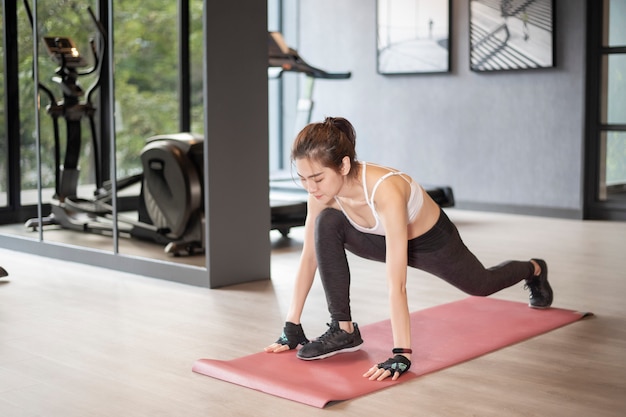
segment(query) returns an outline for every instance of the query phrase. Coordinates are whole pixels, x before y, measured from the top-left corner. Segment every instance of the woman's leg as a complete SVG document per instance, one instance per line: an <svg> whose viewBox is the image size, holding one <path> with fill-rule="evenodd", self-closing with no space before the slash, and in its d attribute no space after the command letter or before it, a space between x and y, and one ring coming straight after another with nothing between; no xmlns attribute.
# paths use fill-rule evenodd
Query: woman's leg
<svg viewBox="0 0 626 417"><path fill-rule="evenodd" d="M517 283L523 280L532 278L534 274L534 265L529 261L508 261L486 269L482 264L464 244L455 226L442 211L438 222L429 232L409 242L409 265L416 268L423 270L441 278L470 295L487 296Z"/></svg>
<svg viewBox="0 0 626 417"><path fill-rule="evenodd" d="M444 280L470 295L487 296L525 280L529 284L538 285L534 264L529 261L507 261L487 269L464 244L455 225L451 222L445 213L441 211L440 219L430 231L409 242L408 265L426 271ZM326 295L331 318L338 321L351 321L350 300L350 273L345 250L367 259L384 262L386 250L385 237L360 232L353 227L342 212L334 209L326 209L319 215L316 225L316 247L319 271ZM543 270L540 288L535 290L531 288L531 297L535 293L540 293L542 299L550 300L544 303L550 305L553 297Z"/></svg>
<svg viewBox="0 0 626 417"><path fill-rule="evenodd" d="M345 250L367 259L381 261L385 260L385 238L381 236L368 234L360 232L353 227L342 212L335 209L329 208L322 211L317 218L315 230L315 240L318 268L326 296L331 319L338 321L351 321L350 298L350 272Z"/></svg>

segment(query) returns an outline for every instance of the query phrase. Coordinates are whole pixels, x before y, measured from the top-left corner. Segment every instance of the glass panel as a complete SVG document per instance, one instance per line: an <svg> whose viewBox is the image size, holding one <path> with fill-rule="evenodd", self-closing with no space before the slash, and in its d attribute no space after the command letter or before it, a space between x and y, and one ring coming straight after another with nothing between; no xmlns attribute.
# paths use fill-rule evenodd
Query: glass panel
<svg viewBox="0 0 626 417"><path fill-rule="evenodd" d="M269 169L271 173L282 168L281 141L281 133L280 124L282 119L280 110L281 108L281 100L280 96L282 85L282 81L278 76L274 76L271 70L267 72L269 76L268 85L268 123L269 129L268 133L269 143ZM276 0L268 0L267 4L268 8L268 31L281 31L281 26L280 16L281 18L280 3Z"/></svg>
<svg viewBox="0 0 626 417"><path fill-rule="evenodd" d="M46 204L43 215L55 214L43 221L45 240L109 250L112 246L110 237L98 240L86 238L82 231L91 220L87 213L73 208L83 204L83 198L92 200L95 189L95 177L93 143L89 116L96 102L96 94L88 94L95 87L98 75L95 58L92 52L91 40L97 32L95 23L88 11L88 6L95 7L95 0L78 4L61 0L37 3L36 13L38 20L38 49L37 58L39 82L44 87L37 90L40 109L40 148L37 150L34 99L36 90L33 81L33 29L25 7L22 2L18 8L18 56L20 95L20 120L22 133L20 138L21 200L23 206L36 205L39 199L37 155L40 154L42 204ZM33 229L25 228L25 233L30 233L41 225L37 219L31 219ZM97 38L94 45L100 48ZM55 119L59 124L55 131Z"/></svg>
<svg viewBox="0 0 626 417"><path fill-rule="evenodd" d="M25 10L22 8L18 10L18 52L19 96L21 135L20 139L21 201L25 206L38 204L37 181L37 152L35 140L35 119L34 98L35 90L33 80L33 39L32 26L29 21ZM54 188L54 175L46 181L50 187ZM55 153L43 153L44 158ZM48 201L51 196L48 192ZM52 159L51 166L55 163Z"/></svg>
<svg viewBox="0 0 626 417"><path fill-rule="evenodd" d="M203 74L203 24L202 20L203 4L203 0L190 0L189 8L190 8L190 50L191 92L191 131L202 135L204 131Z"/></svg>
<svg viewBox="0 0 626 417"><path fill-rule="evenodd" d="M205 266L205 256L200 250L203 244L203 142L195 137L174 135L179 133L179 112L180 106L178 92L179 68L179 31L178 4L174 1L150 0L114 1L115 77L115 133L118 191L118 229L121 233L119 253L201 266ZM200 135L203 130L194 131L203 125L202 110L202 1L190 1L192 50L191 55L193 72L192 89L193 98L192 134ZM124 181L139 174L141 180L127 187L121 186ZM186 256L171 257L172 252Z"/></svg>
<svg viewBox="0 0 626 417"><path fill-rule="evenodd" d="M5 129L5 112L0 110L0 207L6 207L8 203L8 140ZM4 28L3 24L4 20L3 10L0 10L0 39L2 42L0 45L0 97L5 97L4 78L4 40L3 36L4 32Z"/></svg>
<svg viewBox="0 0 626 417"><path fill-rule="evenodd" d="M602 134L604 146L602 148L604 170L602 171L600 189L600 200L612 200L617 199L626 200L626 132L609 131Z"/></svg>
<svg viewBox="0 0 626 417"><path fill-rule="evenodd" d="M116 1L114 6L115 72L117 174L118 179L141 172L141 162L138 157L148 137L158 134L178 132L178 36L177 3L158 0Z"/></svg>
<svg viewBox="0 0 626 417"><path fill-rule="evenodd" d="M626 132L619 132L613 131L607 133L607 135L606 178L607 185L626 184Z"/></svg>
<svg viewBox="0 0 626 417"><path fill-rule="evenodd" d="M603 58L603 71L605 82L605 100L603 100L602 118L602 122L606 124L626 124L626 54L613 54Z"/></svg>
<svg viewBox="0 0 626 417"><path fill-rule="evenodd" d="M607 13L605 15L608 20L608 41L605 45L610 47L619 46L626 46L626 0L605 0L608 7Z"/></svg>

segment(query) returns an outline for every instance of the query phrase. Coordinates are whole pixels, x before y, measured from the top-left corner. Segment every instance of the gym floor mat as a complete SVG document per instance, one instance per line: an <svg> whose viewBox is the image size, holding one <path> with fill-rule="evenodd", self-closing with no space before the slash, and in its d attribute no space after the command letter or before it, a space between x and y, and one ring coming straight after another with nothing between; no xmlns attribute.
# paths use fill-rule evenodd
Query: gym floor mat
<svg viewBox="0 0 626 417"><path fill-rule="evenodd" d="M555 308L540 310L528 308L527 304L490 298L470 297L462 300L411 313L412 346L413 350L411 369L396 381L370 381L362 376L372 365L390 357L393 344L389 320L359 327L364 341L360 351L340 354L322 360L304 361L297 358L294 350L276 354L261 352L231 360L199 359L194 364L192 370L198 373L283 398L321 408L332 402L353 399L480 356L572 323L590 314Z"/></svg>

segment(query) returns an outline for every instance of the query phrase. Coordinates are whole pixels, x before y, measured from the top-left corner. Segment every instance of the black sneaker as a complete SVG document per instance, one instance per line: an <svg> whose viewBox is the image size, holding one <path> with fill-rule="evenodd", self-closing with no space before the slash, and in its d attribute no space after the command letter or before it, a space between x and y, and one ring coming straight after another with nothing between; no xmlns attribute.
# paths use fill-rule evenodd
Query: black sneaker
<svg viewBox="0 0 626 417"><path fill-rule="evenodd" d="M538 263L541 269L540 275L532 277L526 280L526 284L524 288L530 290L529 301L529 305L531 308L544 309L550 307L553 301L553 291L548 281L547 277L548 271L546 261L539 259L532 259Z"/></svg>
<svg viewBox="0 0 626 417"><path fill-rule="evenodd" d="M336 354L346 352L353 352L359 350L360 346L363 342L357 324L353 322L354 328L353 334L340 329L338 321L334 321L328 324L329 328L323 335L301 347L297 354L298 358L305 360L311 360L327 358Z"/></svg>

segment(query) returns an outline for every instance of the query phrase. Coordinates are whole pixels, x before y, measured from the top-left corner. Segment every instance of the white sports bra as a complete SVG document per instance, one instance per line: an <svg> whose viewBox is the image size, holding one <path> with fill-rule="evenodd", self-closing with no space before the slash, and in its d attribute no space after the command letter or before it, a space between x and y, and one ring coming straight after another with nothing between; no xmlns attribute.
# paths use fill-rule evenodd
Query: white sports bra
<svg viewBox="0 0 626 417"><path fill-rule="evenodd" d="M364 191L365 199L373 214L375 221L375 225L370 228L364 227L353 221L346 212L338 198L334 197L342 211L351 224L358 230L365 233L380 235L385 236L385 231L374 205L374 198L377 188L383 181L391 176L398 175L407 181L411 187L411 193L407 205L408 223L410 223L415 219L423 204L423 198L422 189L420 185L400 171L390 171L377 180L373 188L371 196L368 197L366 178L366 163L361 161L362 171L362 180Z"/></svg>

